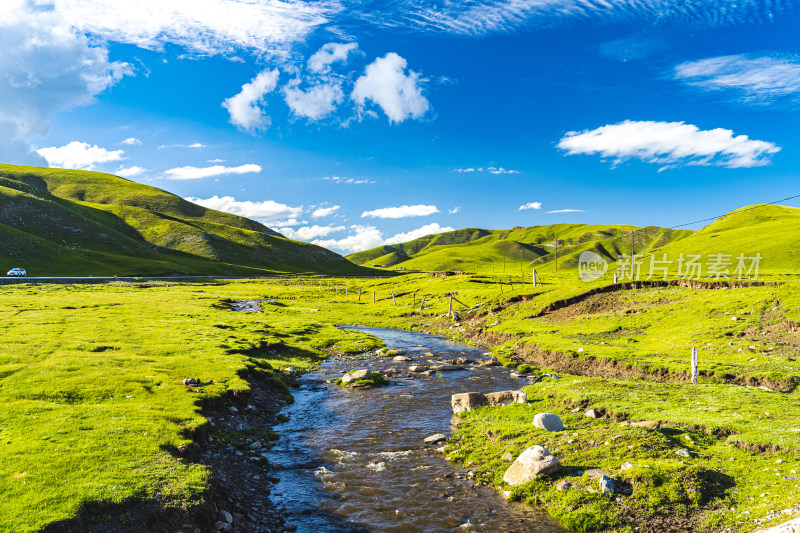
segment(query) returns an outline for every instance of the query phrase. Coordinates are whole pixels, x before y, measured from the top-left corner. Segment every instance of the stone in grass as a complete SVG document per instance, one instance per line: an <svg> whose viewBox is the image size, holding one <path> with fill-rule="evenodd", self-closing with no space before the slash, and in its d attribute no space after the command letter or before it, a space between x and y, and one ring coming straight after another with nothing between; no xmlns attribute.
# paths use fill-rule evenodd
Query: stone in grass
<svg viewBox="0 0 800 533"><path fill-rule="evenodd" d="M620 470L623 471L627 470L634 467L639 466L639 465L634 463L628 462L626 462L621 465Z"/></svg>
<svg viewBox="0 0 800 533"><path fill-rule="evenodd" d="M691 453L686 449L680 449L675 451L675 454L682 457L691 457Z"/></svg>
<svg viewBox="0 0 800 533"><path fill-rule="evenodd" d="M606 476L605 472L601 469L597 468L593 468L586 471L585 470L585 475L591 479L600 479Z"/></svg>
<svg viewBox="0 0 800 533"><path fill-rule="evenodd" d="M552 455L547 449L541 446L535 445L526 449L514 462L505 473L503 481L509 485L520 485L529 482L538 476L550 474L559 470L561 465L557 458Z"/></svg>
<svg viewBox="0 0 800 533"><path fill-rule="evenodd" d="M451 396L451 405L454 415L465 411L469 411L476 408L488 405L488 400L484 394L476 392L469 392L465 393L455 394Z"/></svg>
<svg viewBox="0 0 800 533"><path fill-rule="evenodd" d="M502 391L484 394L490 406L506 406L515 403L521 403L523 404L527 403L527 393L518 390L514 391Z"/></svg>
<svg viewBox="0 0 800 533"><path fill-rule="evenodd" d="M615 484L613 480L607 476L603 476L600 480L599 485L600 483L601 493L604 494L613 495L615 491Z"/></svg>
<svg viewBox="0 0 800 533"><path fill-rule="evenodd" d="M341 383L344 384L350 383L357 380L369 378L372 374L372 371L368 369L360 369L353 372L349 373L343 375L341 379Z"/></svg>
<svg viewBox="0 0 800 533"><path fill-rule="evenodd" d="M584 416L590 418L600 418L601 416L599 412L594 409L590 409L585 412Z"/></svg>
<svg viewBox="0 0 800 533"><path fill-rule="evenodd" d="M550 432L564 431L564 427L562 421L557 415L550 413L539 413L534 416L533 423L537 428Z"/></svg>
<svg viewBox="0 0 800 533"><path fill-rule="evenodd" d="M569 490L572 486L572 484L567 480L562 480L556 485L556 489L560 491Z"/></svg>
<svg viewBox="0 0 800 533"><path fill-rule="evenodd" d="M437 433L437 434L432 435L425 438L424 441L425 444L434 444L445 441L447 440L447 436L441 433Z"/></svg>

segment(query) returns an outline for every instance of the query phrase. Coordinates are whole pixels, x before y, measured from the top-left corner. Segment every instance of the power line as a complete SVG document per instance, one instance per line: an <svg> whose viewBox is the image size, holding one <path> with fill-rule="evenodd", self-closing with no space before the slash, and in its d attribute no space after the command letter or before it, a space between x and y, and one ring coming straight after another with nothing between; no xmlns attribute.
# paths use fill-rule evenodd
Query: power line
<svg viewBox="0 0 800 533"><path fill-rule="evenodd" d="M773 205L777 204L796 198L800 197L800 194L797 194L780 200L758 204L745 209L738 210L737 213L750 210L752 209L756 209L764 205ZM692 222L678 225L667 228L668 229L675 229L700 223L718 219L725 216L729 215L731 213L725 213L725 214Z"/></svg>

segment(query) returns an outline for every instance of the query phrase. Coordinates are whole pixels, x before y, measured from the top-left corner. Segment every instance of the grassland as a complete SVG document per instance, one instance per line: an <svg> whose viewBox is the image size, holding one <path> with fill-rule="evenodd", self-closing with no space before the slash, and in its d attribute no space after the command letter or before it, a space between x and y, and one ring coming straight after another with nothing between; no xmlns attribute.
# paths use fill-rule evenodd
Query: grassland
<svg viewBox="0 0 800 533"><path fill-rule="evenodd" d="M448 458L473 471L479 481L507 490L501 479L513 456L532 444L545 444L565 465L560 473L511 490L510 497L539 505L572 530L630 530L642 524L679 530L742 531L787 520L799 512L800 403L797 323L800 319L800 291L785 262L773 271L764 267L760 280L769 285L731 286L705 285L607 289L608 279L581 283L575 270L539 271L544 283L536 288L519 276L482 274L435 277L416 273L389 279L320 279L189 284L112 284L100 286L5 286L0 315L0 530L34 531L52 522L85 514L91 503L124 504L147 501L189 513L206 502L214 474L206 465L188 461L174 451L190 445L207 423L200 406L249 389L252 378L275 384L275 394L285 396L282 368L309 369L333 351L355 353L380 346L380 341L363 334L338 330L334 324L360 324L440 333L488 346L503 363L529 371L555 371L561 379L529 386L530 405L480 409L465 415L447 449ZM598 466L633 494L609 499L587 490L597 482L577 473ZM545 434L530 424L534 413L558 413L569 429ZM226 301L244 298L277 298L263 305L264 313L242 314L229 311ZM699 347L700 384L687 383L690 348ZM189 393L180 381L190 376L213 381L202 394ZM661 421L662 432L619 425L623 419ZM456 302L457 320L447 315L451 295L474 309L466 311ZM607 416L590 420L581 413L591 407ZM563 478L574 484L569 492L554 489ZM676 456L677 449L688 449L691 457ZM624 461L639 465L621 472ZM465 385L454 383L454 392L463 392Z"/></svg>
<svg viewBox="0 0 800 533"><path fill-rule="evenodd" d="M149 275L171 273L211 275L251 275L292 272L341 274L364 271L333 252L311 244L289 240L260 223L238 216L205 208L159 189L104 173L5 165L0 166L0 264L6 265L4 272L14 266L25 268L30 276Z"/></svg>

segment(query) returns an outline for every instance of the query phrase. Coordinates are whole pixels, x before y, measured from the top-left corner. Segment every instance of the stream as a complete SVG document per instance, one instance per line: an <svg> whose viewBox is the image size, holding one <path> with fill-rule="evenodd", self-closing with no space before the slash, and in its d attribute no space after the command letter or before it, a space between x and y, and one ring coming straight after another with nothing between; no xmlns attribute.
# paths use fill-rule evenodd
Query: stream
<svg viewBox="0 0 800 533"><path fill-rule="evenodd" d="M563 532L547 515L530 506L506 501L494 491L468 482L468 472L448 462L433 446L422 444L425 437L438 433L452 434L450 394L471 391L488 392L518 389L528 383L526 378L511 378L508 368L469 365L460 370L410 378L409 365L449 362L454 358L487 359L479 350L441 337L397 330L359 327L354 329L381 337L389 348L398 348L412 361L396 362L386 356L356 361L330 361L302 378L300 388L293 391L295 403L281 411L291 418L275 428L281 437L270 455L280 481L273 486L273 502L285 508L299 532L317 533L398 532ZM393 367L402 373L390 377L391 386L362 390L348 390L324 381L336 379L349 370L366 367L380 372ZM434 353L434 357L423 357L424 352Z"/></svg>

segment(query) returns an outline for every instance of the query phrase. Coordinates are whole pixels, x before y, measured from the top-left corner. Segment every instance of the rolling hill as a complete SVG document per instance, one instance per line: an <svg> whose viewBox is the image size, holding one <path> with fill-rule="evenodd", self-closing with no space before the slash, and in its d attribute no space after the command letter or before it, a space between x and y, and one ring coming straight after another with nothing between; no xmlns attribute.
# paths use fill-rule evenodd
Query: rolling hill
<svg viewBox="0 0 800 533"><path fill-rule="evenodd" d="M603 225L557 224L524 228L518 227L507 230L492 230L473 228L426 236L409 242L395 245L386 245L347 256L352 262L362 265L392 267L400 266L407 269L428 271L451 270L489 271L502 272L505 267L510 272L518 271L521 262L526 269L554 261L557 242L559 268L571 268L577 265L578 256L585 250L593 251L613 262L619 254L630 253L632 229L637 254L653 251L669 243L689 237L692 231L678 231L655 227L638 228L628 225Z"/></svg>
<svg viewBox="0 0 800 533"><path fill-rule="evenodd" d="M291 240L261 224L243 217L208 209L156 188L105 173L7 165L0 165L0 268L23 267L31 276L148 275L172 273L214 275L248 275L287 272L351 273L364 270L335 253L315 245Z"/></svg>
<svg viewBox="0 0 800 533"><path fill-rule="evenodd" d="M576 268L579 254L585 250L594 251L613 264L621 254L630 254L632 229L636 254L644 257L642 271L645 278L651 255L660 260L665 252L671 261L670 274L677 275L677 261L680 256L700 255L700 261L707 265L711 255L724 254L731 263L729 271L736 269L737 258L741 253L747 258L760 254L760 271L779 274L796 273L800 267L800 208L774 205L759 204L740 208L722 216L698 231L676 230L654 227L637 228L629 225L593 225L563 224L504 230L468 229L427 236L406 243L384 246L349 255L349 259L357 264L427 271L456 270L489 272L493 268L496 273L502 272L504 262L509 273L519 272L520 261L524 268L553 267L556 240L559 246L558 271Z"/></svg>

